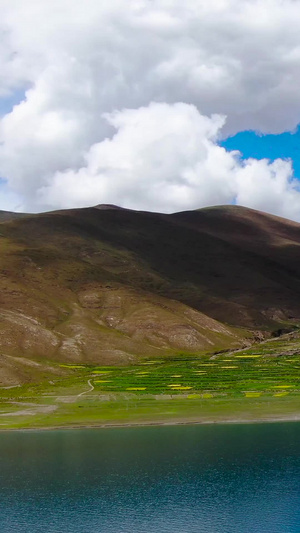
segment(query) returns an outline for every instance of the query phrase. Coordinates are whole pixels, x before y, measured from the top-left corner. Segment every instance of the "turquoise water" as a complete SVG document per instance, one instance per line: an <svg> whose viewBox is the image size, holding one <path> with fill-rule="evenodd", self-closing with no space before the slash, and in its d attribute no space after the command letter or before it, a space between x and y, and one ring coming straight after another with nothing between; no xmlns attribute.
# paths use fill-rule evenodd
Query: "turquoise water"
<svg viewBox="0 0 300 533"><path fill-rule="evenodd" d="M0 533L101 533L291 533L300 532L300 423L282 424L233 425L132 428L101 430L74 430L39 432L0 433Z"/></svg>

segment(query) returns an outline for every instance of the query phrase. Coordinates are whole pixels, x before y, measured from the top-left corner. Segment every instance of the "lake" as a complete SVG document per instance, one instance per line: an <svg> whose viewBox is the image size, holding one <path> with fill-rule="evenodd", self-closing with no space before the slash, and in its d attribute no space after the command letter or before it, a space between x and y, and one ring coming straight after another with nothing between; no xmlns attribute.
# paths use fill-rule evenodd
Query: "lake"
<svg viewBox="0 0 300 533"><path fill-rule="evenodd" d="M157 427L111 429L11 432L0 432L0 533L103 533L300 533L300 423L295 423Z"/></svg>

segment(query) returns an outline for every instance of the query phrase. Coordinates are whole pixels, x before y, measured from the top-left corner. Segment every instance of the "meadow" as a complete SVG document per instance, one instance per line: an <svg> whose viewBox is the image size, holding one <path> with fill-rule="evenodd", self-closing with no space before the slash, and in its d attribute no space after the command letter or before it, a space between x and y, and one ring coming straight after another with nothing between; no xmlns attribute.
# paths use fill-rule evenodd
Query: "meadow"
<svg viewBox="0 0 300 533"><path fill-rule="evenodd" d="M38 427L151 423L171 423L250 420L260 420L278 418L297 418L300 413L299 405L300 395L300 338L297 333L265 342L240 351L215 354L200 353L198 357L180 353L169 359L147 359L128 366L102 366L78 364L60 364L67 372L67 376L54 380L7 389L0 389L0 428Z"/></svg>

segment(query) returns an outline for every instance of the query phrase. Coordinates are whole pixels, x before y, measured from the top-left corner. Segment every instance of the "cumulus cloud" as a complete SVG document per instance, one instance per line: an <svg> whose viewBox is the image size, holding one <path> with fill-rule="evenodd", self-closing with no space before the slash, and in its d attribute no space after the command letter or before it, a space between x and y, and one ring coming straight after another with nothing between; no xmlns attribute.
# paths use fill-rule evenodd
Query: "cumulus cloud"
<svg viewBox="0 0 300 533"><path fill-rule="evenodd" d="M41 204L55 205L82 206L95 202L95 197L100 198L106 203L117 203L133 208L137 207L154 210L171 211L211 203L218 203L231 200L234 189L231 177L234 166L234 157L216 144L217 136L225 121L224 117L215 114L210 118L200 114L194 106L180 103L174 105L154 103L136 110L130 109L105 115L107 122L117 130L113 137L93 145L85 155L85 164L77 171L69 170L56 173L49 183L38 191L38 199ZM64 191L68 191L68 198L65 197Z"/></svg>
<svg viewBox="0 0 300 533"><path fill-rule="evenodd" d="M216 115L209 117L201 115L195 106L179 103L173 105L153 103L136 110L130 109L106 115L106 121L117 130L113 137L93 145L85 155L85 164L76 171L70 169L55 173L49 183L38 190L38 204L46 206L66 207L92 205L99 197L103 203L116 203L130 208L147 209L168 212L196 208L207 205L235 203L264 210L300 220L300 199L299 182L293 178L291 162L278 159L272 163L267 160L241 160L238 152L229 152L217 144L226 120L224 116Z"/></svg>
<svg viewBox="0 0 300 533"><path fill-rule="evenodd" d="M298 218L298 191L289 162L248 161L242 164L237 154L227 152L217 144L218 139L245 129L276 133L294 129L300 120L300 93L299 0L184 0L113 0L109 2L60 0L0 0L1 18L0 79L0 97L10 98L25 91L25 98L0 119L0 176L6 179L10 195L17 195L19 209L35 210L111 201L128 207L171 210L233 201Z"/></svg>

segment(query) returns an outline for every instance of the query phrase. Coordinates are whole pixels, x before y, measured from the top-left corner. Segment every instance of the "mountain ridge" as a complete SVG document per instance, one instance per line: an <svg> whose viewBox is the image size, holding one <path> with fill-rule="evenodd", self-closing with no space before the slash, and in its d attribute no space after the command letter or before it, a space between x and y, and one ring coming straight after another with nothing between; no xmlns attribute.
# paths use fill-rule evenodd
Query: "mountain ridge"
<svg viewBox="0 0 300 533"><path fill-rule="evenodd" d="M65 210L8 218L1 221L0 308L0 350L7 360L0 356L0 383L30 379L28 368L16 363L8 368L7 358L23 359L41 362L58 361L125 364L143 357L156 357L221 350L238 347L256 337L264 337L281 328L292 327L300 321L300 224L238 206L222 206L171 214L148 213L104 205L88 208Z"/></svg>

